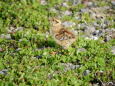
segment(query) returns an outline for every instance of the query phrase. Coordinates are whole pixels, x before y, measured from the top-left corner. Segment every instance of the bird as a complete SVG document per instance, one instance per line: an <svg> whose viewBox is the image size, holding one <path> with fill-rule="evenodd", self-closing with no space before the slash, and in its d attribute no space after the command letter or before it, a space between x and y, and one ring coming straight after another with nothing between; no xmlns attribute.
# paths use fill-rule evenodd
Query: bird
<svg viewBox="0 0 115 86"><path fill-rule="evenodd" d="M76 37L75 33L70 30L69 29L64 27L62 24L62 23L59 19L55 18L52 18L50 19L51 25L50 33L53 38L58 45L62 46L62 48L67 49L68 49L71 44L76 41Z"/></svg>

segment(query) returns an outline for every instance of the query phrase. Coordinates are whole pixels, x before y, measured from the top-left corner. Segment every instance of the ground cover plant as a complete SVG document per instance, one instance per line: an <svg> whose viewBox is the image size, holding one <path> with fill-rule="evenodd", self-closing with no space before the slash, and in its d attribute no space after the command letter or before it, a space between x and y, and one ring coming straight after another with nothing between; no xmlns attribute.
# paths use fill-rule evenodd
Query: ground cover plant
<svg viewBox="0 0 115 86"><path fill-rule="evenodd" d="M73 86L115 86L115 21L115 1L113 0L55 0L0 0L0 86L24 86L28 85L33 86ZM64 49L56 43L50 34L51 23L49 19L53 17L59 18L64 26L76 32L77 37L76 41L67 49Z"/></svg>

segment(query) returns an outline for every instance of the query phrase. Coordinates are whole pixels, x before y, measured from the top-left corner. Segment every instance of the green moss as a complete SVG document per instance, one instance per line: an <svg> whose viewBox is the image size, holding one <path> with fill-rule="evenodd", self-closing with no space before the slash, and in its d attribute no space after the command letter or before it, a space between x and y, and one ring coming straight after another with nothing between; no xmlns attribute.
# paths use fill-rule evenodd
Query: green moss
<svg viewBox="0 0 115 86"><path fill-rule="evenodd" d="M103 81L104 82L106 82L114 80L115 76L114 70L115 66L114 56L110 51L112 46L114 46L115 41L114 39L106 43L101 43L100 40L87 40L81 37L80 36L72 46L75 48L70 47L68 50L64 50L58 45L57 45L50 35L47 38L45 32L49 31L50 25L48 18L54 16L59 15L57 14L49 11L48 9L58 4L61 4L62 0L55 0L57 1L48 0L48 5L40 5L40 3L36 0L1 0L0 3L0 34L5 33L3 34L7 34L7 28L11 26L16 27L20 27L20 26L24 27L24 30L18 31L12 34L11 35L11 40L0 38L0 46L3 50L4 51L0 51L0 71L4 69L8 69L8 71L6 75L0 74L0 86L13 86L17 85L22 86L30 85L47 86L69 86L67 85L76 86L88 86L91 80L95 78L97 78ZM97 20L91 20L89 13L82 13L81 16L81 20L75 20L74 17L75 13L79 11L80 9L84 8L84 5L80 4L79 4L75 6L70 6L71 10L72 10L73 14L72 16L66 16L62 17L62 21L68 20L69 21L75 21L77 24L86 22L89 24ZM71 63L79 65L81 65L81 67L74 70L70 70L66 72L64 72L64 67L59 65L61 63ZM110 28L114 27L114 23L111 21L115 21L113 16L108 16L107 19L112 22L110 26L107 26ZM83 74L85 70L90 70L90 74L86 76L83 75ZM78 52L79 47L80 48L84 48L87 50L84 52ZM95 76L99 71L103 71L103 75L97 74L99 75ZM104 6L104 4L108 2L104 2L100 4L100 6ZM66 10L66 8L59 7L60 10ZM48 78L50 73L54 75L50 78L52 79ZM36 31L35 27L38 28ZM42 58L36 58L38 57L36 56L40 57ZM56 52L57 54L54 53Z"/></svg>

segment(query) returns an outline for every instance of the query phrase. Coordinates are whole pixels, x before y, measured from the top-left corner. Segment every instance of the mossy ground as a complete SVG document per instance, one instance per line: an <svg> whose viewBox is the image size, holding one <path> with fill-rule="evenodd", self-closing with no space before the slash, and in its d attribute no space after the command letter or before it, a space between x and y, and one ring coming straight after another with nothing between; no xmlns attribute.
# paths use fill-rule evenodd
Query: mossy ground
<svg viewBox="0 0 115 86"><path fill-rule="evenodd" d="M46 32L49 31L50 27L49 17L53 17L57 15L59 15L58 14L48 11L48 9L52 7L56 4L58 4L62 2L61 0L55 0L57 1L49 0L47 1L50 2L46 5L42 5L36 0L18 0L1 0L0 3L0 34L8 34L7 29L12 26L13 27L23 27L24 29L11 34L11 40L3 39L5 38L0 38L0 48L4 49L0 53L0 70L7 69L8 71L6 75L4 75L0 74L0 86L12 86L16 85L23 86L29 85L36 86L69 86L67 85L74 86L89 86L89 84L92 80L97 79L102 80L100 81L106 82L113 81L115 78L115 71L114 73L115 65L115 56L111 52L111 47L115 44L115 40L113 39L108 42L103 43L102 44L101 39L97 40L87 40L81 37L80 36L72 46L74 48L70 48L67 50L63 50L60 46L56 44L50 35L49 34L47 38L46 36ZM58 63L74 63L80 65L81 65L81 67L77 69L73 70L69 70L65 72L63 72L63 67L58 65L60 64ZM88 14L82 14L84 19L79 21L75 21L73 17L68 17L66 16L61 19L65 20L72 20L76 22L76 23L87 22L92 22ZM72 8L73 12L85 7L81 3L78 5ZM110 4L100 0L98 2L99 6L101 6L110 5ZM52 78L48 78L49 74L56 71L62 71L62 72L54 74ZM87 50L84 52L79 52L76 50L80 48L84 48ZM90 70L89 74L85 76L83 74L85 70ZM109 16L108 19L113 20L113 16ZM60 7L61 10L65 10L65 8ZM114 27L115 25L114 24L109 27ZM103 74L100 74L100 71L103 71ZM55 55L55 52L59 52L57 53ZM99 4L99 2L101 2L101 4Z"/></svg>

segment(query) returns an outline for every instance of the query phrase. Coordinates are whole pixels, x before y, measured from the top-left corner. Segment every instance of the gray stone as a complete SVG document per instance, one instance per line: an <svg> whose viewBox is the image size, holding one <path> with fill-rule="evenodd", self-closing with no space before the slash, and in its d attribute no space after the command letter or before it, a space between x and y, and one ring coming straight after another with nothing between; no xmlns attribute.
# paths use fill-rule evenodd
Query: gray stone
<svg viewBox="0 0 115 86"><path fill-rule="evenodd" d="M115 46L112 46L111 50L112 54L114 54L115 56Z"/></svg>
<svg viewBox="0 0 115 86"><path fill-rule="evenodd" d="M20 51L21 49L22 48L17 48L16 51Z"/></svg>
<svg viewBox="0 0 115 86"><path fill-rule="evenodd" d="M64 70L65 72L69 70L73 70L79 68L81 66L79 65L75 65L71 63L62 63L59 65L64 66Z"/></svg>
<svg viewBox="0 0 115 86"><path fill-rule="evenodd" d="M89 12L89 9L88 8L84 8L80 10L80 12L85 13L85 12Z"/></svg>
<svg viewBox="0 0 115 86"><path fill-rule="evenodd" d="M67 10L67 11L61 13L64 15L68 15L66 16L72 15L72 12Z"/></svg>
<svg viewBox="0 0 115 86"><path fill-rule="evenodd" d="M96 22L95 22L92 24L96 27L97 27L101 26Z"/></svg>
<svg viewBox="0 0 115 86"><path fill-rule="evenodd" d="M111 2L111 3L114 7L115 5L115 1L113 0Z"/></svg>
<svg viewBox="0 0 115 86"><path fill-rule="evenodd" d="M84 48L80 48L76 51L79 52L86 52L86 49Z"/></svg>
<svg viewBox="0 0 115 86"><path fill-rule="evenodd" d="M84 32L87 36L88 35L94 32L95 31L95 27L93 26L87 26L84 28Z"/></svg>
<svg viewBox="0 0 115 86"><path fill-rule="evenodd" d="M68 8L69 7L67 3L65 2L63 3L62 4L63 7L67 7Z"/></svg>
<svg viewBox="0 0 115 86"><path fill-rule="evenodd" d="M94 36L98 36L99 37L103 35L103 34L102 30L96 30L91 34Z"/></svg>
<svg viewBox="0 0 115 86"><path fill-rule="evenodd" d="M0 47L0 52L4 51L2 50L4 49Z"/></svg>
<svg viewBox="0 0 115 86"><path fill-rule="evenodd" d="M88 40L98 40L100 38L96 36L88 36L90 37L86 36L85 39Z"/></svg>
<svg viewBox="0 0 115 86"><path fill-rule="evenodd" d="M61 24L64 25L66 27L70 27L75 26L75 23L70 21L66 21Z"/></svg>
<svg viewBox="0 0 115 86"><path fill-rule="evenodd" d="M111 39L111 37L110 36L106 36L104 40L106 42L110 41Z"/></svg>
<svg viewBox="0 0 115 86"><path fill-rule="evenodd" d="M81 0L71 0L74 6L75 5L82 3L81 2Z"/></svg>
<svg viewBox="0 0 115 86"><path fill-rule="evenodd" d="M4 69L0 71L0 74L6 75L8 71L7 69Z"/></svg>
<svg viewBox="0 0 115 86"><path fill-rule="evenodd" d="M107 86L115 86L115 84L113 82L109 82L108 81Z"/></svg>
<svg viewBox="0 0 115 86"><path fill-rule="evenodd" d="M85 23L80 23L82 24L78 24L78 27L83 29L83 32L87 26L87 24Z"/></svg>
<svg viewBox="0 0 115 86"><path fill-rule="evenodd" d="M93 2L89 2L88 1L87 6L91 7L94 6Z"/></svg>
<svg viewBox="0 0 115 86"><path fill-rule="evenodd" d="M1 33L0 38L2 38L10 40L11 39L11 35L9 34L2 34Z"/></svg>
<svg viewBox="0 0 115 86"><path fill-rule="evenodd" d="M50 8L49 11L52 12L57 13L58 11L54 8Z"/></svg>
<svg viewBox="0 0 115 86"><path fill-rule="evenodd" d="M40 0L41 5L47 5L47 1L45 0Z"/></svg>
<svg viewBox="0 0 115 86"><path fill-rule="evenodd" d="M8 33L11 33L25 29L23 27L19 27L15 28L14 27L10 27L8 30Z"/></svg>
<svg viewBox="0 0 115 86"><path fill-rule="evenodd" d="M91 70L85 70L83 73L84 77L85 76L89 75L90 71Z"/></svg>
<svg viewBox="0 0 115 86"><path fill-rule="evenodd" d="M78 16L75 17L76 20L80 20L81 18Z"/></svg>
<svg viewBox="0 0 115 86"><path fill-rule="evenodd" d="M17 31L25 29L22 27L17 27L16 30Z"/></svg>
<svg viewBox="0 0 115 86"><path fill-rule="evenodd" d="M93 84L92 86L100 86L99 83L95 83L97 84Z"/></svg>

